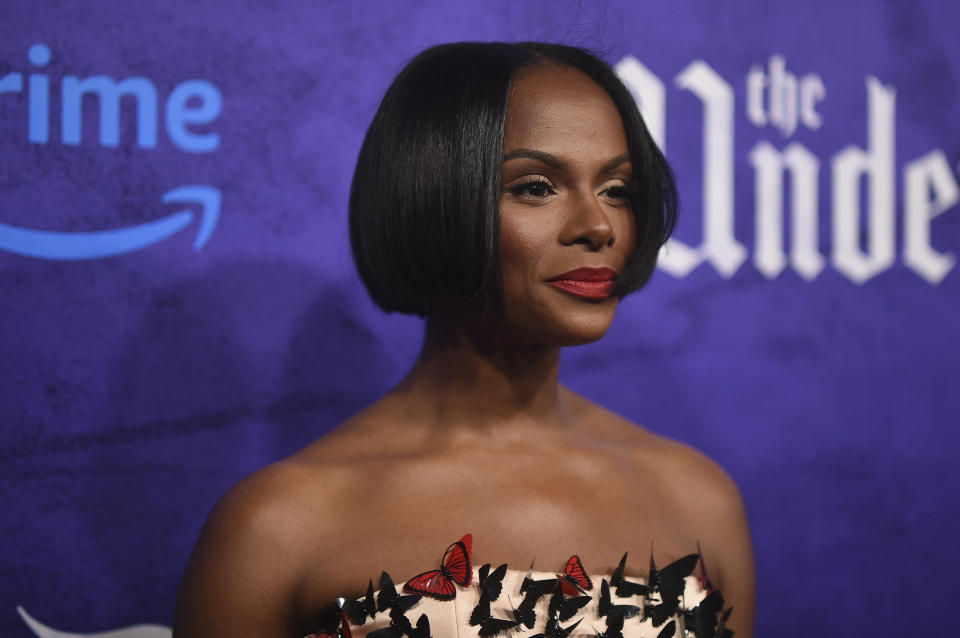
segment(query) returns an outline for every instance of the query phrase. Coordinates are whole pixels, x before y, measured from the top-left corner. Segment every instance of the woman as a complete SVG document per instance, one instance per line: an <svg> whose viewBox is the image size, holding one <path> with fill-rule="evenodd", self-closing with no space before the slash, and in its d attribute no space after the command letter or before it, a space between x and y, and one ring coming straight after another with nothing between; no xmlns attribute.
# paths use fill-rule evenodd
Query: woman
<svg viewBox="0 0 960 638"><path fill-rule="evenodd" d="M751 637L754 596L752 553L742 501L730 477L703 455L631 423L558 384L560 347L593 342L607 331L620 298L645 284L674 222L676 194L669 168L648 133L630 95L606 63L577 48L545 44L465 43L435 47L418 55L392 83L367 133L352 184L350 206L351 240L359 271L372 297L383 309L427 316L423 351L411 372L390 393L305 449L242 480L219 501L203 529L180 590L175 625L175 636L303 636L325 625L329 632L361 634L391 624L386 612L345 604L366 622L358 627L338 613L332 626L321 613L336 596L358 597L385 570L400 582L437 567L445 546L444 569L414 583L413 591L449 585L457 594L447 620L428 595L407 611L413 628L422 604L435 636L491 634L496 623L470 625L463 614L505 619L501 631L573 635L645 635L661 593L607 596L606 618L591 614L625 550L632 557L626 568L627 582L641 582L651 550L659 568L702 547L712 582L734 608L726 626ZM510 607L524 602L520 584L534 556L541 581L560 571L567 595L553 584L535 604L540 617L534 629L520 624ZM481 563L509 564L501 584L504 592L488 614L472 582ZM564 623L550 621L558 609L587 592L594 600ZM471 550L466 531L476 539L472 566L453 565ZM677 610L672 630L694 620ZM668 622L660 618L654 635L669 635ZM582 566L595 589L573 574Z"/></svg>

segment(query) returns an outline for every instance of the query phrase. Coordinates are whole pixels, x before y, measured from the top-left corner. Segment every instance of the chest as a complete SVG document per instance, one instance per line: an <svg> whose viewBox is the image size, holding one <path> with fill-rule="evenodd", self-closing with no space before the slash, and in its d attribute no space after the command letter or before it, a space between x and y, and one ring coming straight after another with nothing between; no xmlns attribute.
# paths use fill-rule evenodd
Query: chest
<svg viewBox="0 0 960 638"><path fill-rule="evenodd" d="M441 567L446 547L468 532L473 536L473 565L507 563L511 569L526 570L534 560L538 570L555 573L562 571L571 555L578 555L588 573L611 574L625 551L632 555L633 576L644 575L651 546L656 549L657 561L668 561L696 550L696 537L690 535L682 517L657 490L631 489L631 482L600 474L589 478L530 467L496 474L463 471L447 481L395 481L378 496L360 484L355 494L357 507L335 515L343 521L341 537L313 554L304 587L304 608L321 609L337 595L362 596L369 579L376 581L384 570L400 583L415 575ZM374 495L364 500L362 494Z"/></svg>

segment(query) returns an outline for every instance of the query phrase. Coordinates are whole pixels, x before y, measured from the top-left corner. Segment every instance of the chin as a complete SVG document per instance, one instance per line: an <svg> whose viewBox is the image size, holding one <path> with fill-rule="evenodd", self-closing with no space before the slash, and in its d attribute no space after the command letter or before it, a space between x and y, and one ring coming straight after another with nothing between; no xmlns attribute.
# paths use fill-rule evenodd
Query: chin
<svg viewBox="0 0 960 638"><path fill-rule="evenodd" d="M575 334L567 334L565 339L561 339L559 345L563 347L577 346L592 343L603 337L606 334L609 324L601 329L587 330L582 330Z"/></svg>
<svg viewBox="0 0 960 638"><path fill-rule="evenodd" d="M616 297L595 301L562 297L559 301L556 297L545 300L539 299L535 301L527 299L520 303L511 303L508 299L503 328L521 343L538 344L557 347L576 346L595 342L606 334L612 323L619 301Z"/></svg>
<svg viewBox="0 0 960 638"><path fill-rule="evenodd" d="M588 308L575 312L569 312L557 317L553 317L541 324L541 334L546 333L551 337L550 342L563 347L582 345L597 341L605 335L611 326L616 306L615 302L612 308L606 305Z"/></svg>

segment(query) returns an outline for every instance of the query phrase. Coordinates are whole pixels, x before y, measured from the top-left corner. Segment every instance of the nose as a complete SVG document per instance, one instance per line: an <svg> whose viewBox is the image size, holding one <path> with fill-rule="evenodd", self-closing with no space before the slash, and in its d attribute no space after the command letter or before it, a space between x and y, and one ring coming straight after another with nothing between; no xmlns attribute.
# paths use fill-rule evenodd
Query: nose
<svg viewBox="0 0 960 638"><path fill-rule="evenodd" d="M593 193L587 193L576 197L571 202L568 219L561 237L561 243L568 245L585 245L592 253L614 245L616 239L613 226L608 212L603 205Z"/></svg>

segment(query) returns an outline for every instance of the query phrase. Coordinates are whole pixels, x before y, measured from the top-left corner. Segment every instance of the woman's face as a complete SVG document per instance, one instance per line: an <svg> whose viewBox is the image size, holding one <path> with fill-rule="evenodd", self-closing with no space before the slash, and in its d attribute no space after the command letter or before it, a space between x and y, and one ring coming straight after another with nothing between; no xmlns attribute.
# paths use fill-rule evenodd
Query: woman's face
<svg viewBox="0 0 960 638"><path fill-rule="evenodd" d="M526 338L554 345L574 345L596 340L607 331L619 300L610 294L615 277L624 270L635 249L636 223L628 201L628 186L633 178L627 142L619 112L609 95L583 72L568 67L544 66L520 71L512 84L506 115L500 208L500 228L505 315L510 326Z"/></svg>

